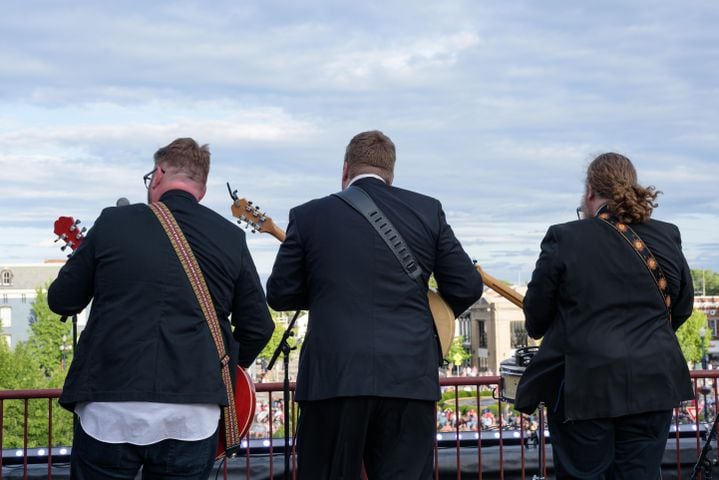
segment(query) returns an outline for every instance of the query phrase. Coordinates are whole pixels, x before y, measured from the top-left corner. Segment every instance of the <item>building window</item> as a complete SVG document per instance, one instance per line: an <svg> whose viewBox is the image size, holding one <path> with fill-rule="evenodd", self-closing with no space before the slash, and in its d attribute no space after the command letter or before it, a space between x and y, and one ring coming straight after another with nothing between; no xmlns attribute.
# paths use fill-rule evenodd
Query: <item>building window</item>
<svg viewBox="0 0 719 480"><path fill-rule="evenodd" d="M12 311L10 307L0 307L0 324L2 328L8 328L12 326Z"/></svg>
<svg viewBox="0 0 719 480"><path fill-rule="evenodd" d="M478 357L478 372L487 372L489 369L489 359L486 357Z"/></svg>
<svg viewBox="0 0 719 480"><path fill-rule="evenodd" d="M459 328L459 335L467 342L471 337L471 321L469 315L463 315L458 318Z"/></svg>
<svg viewBox="0 0 719 480"><path fill-rule="evenodd" d="M481 348L488 348L488 341L487 334L485 328L485 322L483 321L478 321L478 331L479 343L478 347Z"/></svg>
<svg viewBox="0 0 719 480"><path fill-rule="evenodd" d="M525 329L523 321L510 321L511 335L511 347L514 348L526 347L528 344L528 335Z"/></svg>
<svg viewBox="0 0 719 480"><path fill-rule="evenodd" d="M13 275L11 271L7 269L0 271L0 283L5 286L7 286L12 285L12 281Z"/></svg>
<svg viewBox="0 0 719 480"><path fill-rule="evenodd" d="M21 299L22 303L27 303L27 296L24 292L22 295L21 293Z"/></svg>

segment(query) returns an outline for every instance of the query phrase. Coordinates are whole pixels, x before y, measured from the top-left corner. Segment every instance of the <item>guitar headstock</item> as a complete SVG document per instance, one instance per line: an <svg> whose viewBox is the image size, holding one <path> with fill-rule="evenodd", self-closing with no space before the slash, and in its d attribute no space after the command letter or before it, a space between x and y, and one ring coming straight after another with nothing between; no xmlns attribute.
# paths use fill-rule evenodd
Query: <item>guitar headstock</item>
<svg viewBox="0 0 719 480"><path fill-rule="evenodd" d="M72 217L60 216L54 223L54 233L58 236L55 241L63 241L64 245L60 249L64 251L68 247L73 251L77 249L80 246L84 239L85 227L79 227L80 219L76 220Z"/></svg>
<svg viewBox="0 0 719 480"><path fill-rule="evenodd" d="M238 224L243 225L244 223L246 229L251 228L253 233L257 232L270 234L279 240L284 242L285 232L274 224L273 219L260 210L259 206L253 205L253 203L244 198L237 198L231 206L232 215L238 219Z"/></svg>

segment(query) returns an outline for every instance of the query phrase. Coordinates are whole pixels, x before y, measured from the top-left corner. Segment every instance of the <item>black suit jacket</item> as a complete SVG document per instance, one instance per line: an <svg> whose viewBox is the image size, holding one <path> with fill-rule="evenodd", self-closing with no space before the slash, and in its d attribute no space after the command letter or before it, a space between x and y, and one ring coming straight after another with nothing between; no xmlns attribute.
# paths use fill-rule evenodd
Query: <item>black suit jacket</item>
<svg viewBox="0 0 719 480"><path fill-rule="evenodd" d="M266 287L269 305L278 310L309 309L310 320L300 357L296 396L298 401L365 395L428 400L437 400L440 395L438 379L438 349L425 289L408 277L391 251L365 218L335 195L314 200L292 209L285 242L281 246ZM483 291L481 278L446 222L440 203L436 199L390 186L375 178L366 178L356 182L375 202L400 232L423 270L424 285L433 271L442 295L458 315L478 299Z"/></svg>
<svg viewBox="0 0 719 480"><path fill-rule="evenodd" d="M58 277L49 288L48 300L51 310L62 315L70 315L82 310L93 299L90 316L81 336L64 386L61 403L71 409L76 402L99 401L148 401L178 403L227 403L225 389L222 382L218 354L207 324L183 268L160 223L146 204L106 208L89 231L85 240L60 271ZM206 280L223 331L226 347L233 361L247 367L268 341L274 328L256 270L246 245L243 232L226 219L198 203L190 193L174 189L162 196L162 200L172 212L191 246ZM235 330L230 330L229 315Z"/></svg>
<svg viewBox="0 0 719 480"><path fill-rule="evenodd" d="M563 380L564 409L567 420L610 417L674 408L680 401L692 398L693 394L687 366L674 332L693 312L693 287L689 268L682 252L680 233L675 225L655 220L631 226L652 252L666 275L672 303L672 318L671 322L656 284L641 258L618 232L597 217L550 227L542 243L541 250L524 302L527 330L533 338L544 337L538 353L522 377L517 394L516 407L529 411L541 400L553 407L557 405L559 387Z"/></svg>

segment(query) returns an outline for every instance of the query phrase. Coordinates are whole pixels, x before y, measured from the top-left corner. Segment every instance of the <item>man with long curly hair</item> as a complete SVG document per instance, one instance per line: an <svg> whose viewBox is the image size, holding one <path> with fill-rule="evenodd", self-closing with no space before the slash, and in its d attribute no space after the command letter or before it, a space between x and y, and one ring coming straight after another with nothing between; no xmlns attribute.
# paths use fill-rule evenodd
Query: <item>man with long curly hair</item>
<svg viewBox="0 0 719 480"><path fill-rule="evenodd" d="M604 153L593 160L588 168L581 210L583 219L550 227L541 245L541 250L524 302L527 332L535 339L544 337L539 351L528 367L519 385L515 407L531 413L540 401L546 403L556 478L589 479L611 478L658 479L674 406L694 396L688 370L674 331L692 314L693 287L689 268L682 252L680 234L677 226L651 218L659 191L638 184L636 170L629 159L617 153Z"/></svg>

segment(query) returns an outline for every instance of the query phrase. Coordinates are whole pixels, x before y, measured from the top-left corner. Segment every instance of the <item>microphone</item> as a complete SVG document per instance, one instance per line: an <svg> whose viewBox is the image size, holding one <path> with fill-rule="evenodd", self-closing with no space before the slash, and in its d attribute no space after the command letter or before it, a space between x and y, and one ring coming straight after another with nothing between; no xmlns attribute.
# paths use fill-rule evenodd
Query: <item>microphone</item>
<svg viewBox="0 0 719 480"><path fill-rule="evenodd" d="M130 204L129 200L125 197L120 197L116 202L116 207L121 207L130 205Z"/></svg>

